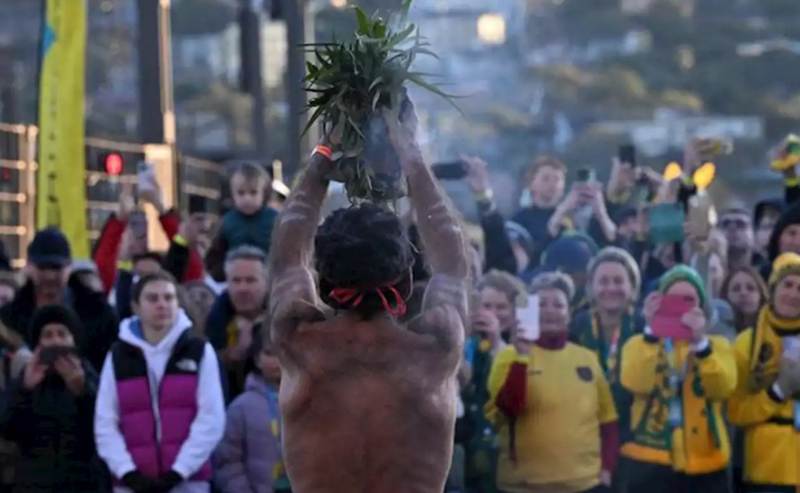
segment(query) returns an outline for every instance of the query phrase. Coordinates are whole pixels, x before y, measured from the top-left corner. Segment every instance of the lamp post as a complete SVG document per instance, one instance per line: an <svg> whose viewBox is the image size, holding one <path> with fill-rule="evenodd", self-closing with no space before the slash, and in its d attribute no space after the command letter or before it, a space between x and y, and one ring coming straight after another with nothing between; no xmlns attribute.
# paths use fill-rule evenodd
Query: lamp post
<svg viewBox="0 0 800 493"><path fill-rule="evenodd" d="M478 37L484 44L491 45L503 45L506 41L506 22L504 17L498 13L491 12L485 13L479 16L477 22L477 33Z"/></svg>

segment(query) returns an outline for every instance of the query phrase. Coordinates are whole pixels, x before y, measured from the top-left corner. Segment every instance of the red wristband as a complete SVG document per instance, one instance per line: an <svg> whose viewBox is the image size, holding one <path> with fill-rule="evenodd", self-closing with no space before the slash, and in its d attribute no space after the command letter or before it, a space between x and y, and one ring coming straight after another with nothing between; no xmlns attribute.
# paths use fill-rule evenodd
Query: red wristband
<svg viewBox="0 0 800 493"><path fill-rule="evenodd" d="M333 151L330 147L323 145L317 145L314 149L312 155L316 154L320 154L325 157L330 161L332 161Z"/></svg>

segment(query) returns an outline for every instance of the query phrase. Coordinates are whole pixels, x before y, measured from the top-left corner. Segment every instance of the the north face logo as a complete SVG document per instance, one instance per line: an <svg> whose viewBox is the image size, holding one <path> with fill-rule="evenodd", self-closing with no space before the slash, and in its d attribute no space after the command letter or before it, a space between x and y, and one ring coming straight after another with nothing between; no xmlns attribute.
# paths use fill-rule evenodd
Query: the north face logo
<svg viewBox="0 0 800 493"><path fill-rule="evenodd" d="M184 359L177 362L175 366L181 371L190 372L198 372L198 365L194 360L190 359Z"/></svg>

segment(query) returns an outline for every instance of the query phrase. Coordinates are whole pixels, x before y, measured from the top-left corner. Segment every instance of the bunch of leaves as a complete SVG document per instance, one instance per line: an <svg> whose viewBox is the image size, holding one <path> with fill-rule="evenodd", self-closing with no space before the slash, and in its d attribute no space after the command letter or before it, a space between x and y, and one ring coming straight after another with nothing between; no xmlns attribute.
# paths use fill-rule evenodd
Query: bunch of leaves
<svg viewBox="0 0 800 493"><path fill-rule="evenodd" d="M420 34L417 26L407 21L407 16L412 0L404 0L397 22L390 22L376 14L370 17L360 8L354 7L358 27L352 39L346 42L318 43L306 45L314 60L307 63L306 90L311 94L307 109L312 112L304 133L317 123L321 123L323 132L327 135L335 132L341 143L341 152L334 156L336 166L331 178L345 183L349 198L382 201L392 200L404 195L404 182L397 163L388 166L384 163L383 170L377 171L365 157L367 147L385 147L384 152L390 148L379 120L384 109L388 109L397 115L406 95L405 84L410 82L450 100L450 96L426 79L431 75L413 71L411 67L418 55L437 56L429 48L429 44Z"/></svg>

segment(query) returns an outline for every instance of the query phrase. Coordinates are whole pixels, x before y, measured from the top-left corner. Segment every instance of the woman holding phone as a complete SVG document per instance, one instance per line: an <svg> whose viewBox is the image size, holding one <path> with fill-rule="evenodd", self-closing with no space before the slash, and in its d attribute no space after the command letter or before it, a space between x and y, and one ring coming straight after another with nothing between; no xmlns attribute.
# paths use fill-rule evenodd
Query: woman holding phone
<svg viewBox="0 0 800 493"><path fill-rule="evenodd" d="M707 335L709 327L708 317L709 299L702 280L696 271L681 264L662 275L658 291L650 295L645 303L644 313L647 324L644 334L632 337L623 348L621 382L633 395L631 440L622 447L622 463L623 491L657 493L713 493L729 491L727 469L730 459L730 442L721 410L722 404L733 392L737 384L736 362L730 345L724 337Z"/></svg>
<svg viewBox="0 0 800 493"><path fill-rule="evenodd" d="M641 286L640 273L636 262L628 252L616 247L607 247L600 251L590 264L588 271L587 293L590 304L589 309L579 312L575 317L570 327L570 340L594 352L610 385L619 417L619 424L623 442L630 427L630 407L632 403L632 396L622 385L620 381L621 358L622 348L628 340L644 328L644 320L636 312L635 308Z"/></svg>
<svg viewBox="0 0 800 493"><path fill-rule="evenodd" d="M83 330L77 315L68 308L58 305L49 305L38 309L34 314L30 328L31 339L38 345L24 372L24 376L12 384L5 407L0 418L0 428L4 437L16 443L20 451L20 458L17 464L14 492L45 492L86 493L106 491L106 476L96 452L93 433L93 412L97 393L98 377L88 361L78 355L77 347Z"/></svg>
<svg viewBox="0 0 800 493"><path fill-rule="evenodd" d="M502 349L495 359L489 377L490 399L486 406L487 417L495 423L500 435L497 487L504 493L586 492L598 493L609 491L618 453L617 416L609 386L595 354L584 348L568 342L569 304L575 291L571 279L563 273L544 273L535 278L530 289L539 307L538 327L520 327L515 336L515 344ZM539 336L536 341L527 340L538 330Z"/></svg>
<svg viewBox="0 0 800 493"><path fill-rule="evenodd" d="M800 271L800 254L786 253L779 256L773 264L769 284L769 303L762 308L755 325L738 336L735 345L735 352L739 374L739 385L728 406L729 417L732 423L743 428L744 438L743 491L749 493L754 492L794 493L800 481L800 452L798 448L798 405L797 396L800 391Z"/></svg>

